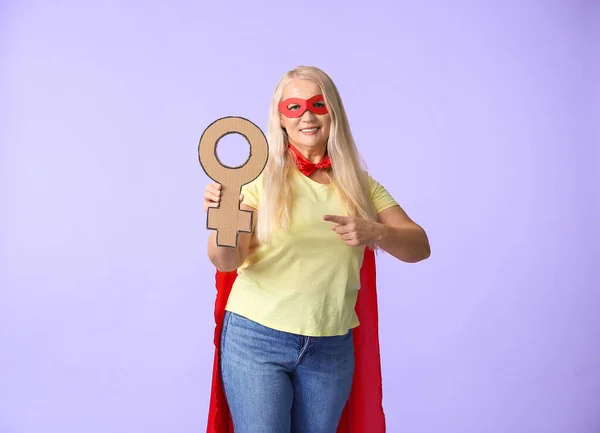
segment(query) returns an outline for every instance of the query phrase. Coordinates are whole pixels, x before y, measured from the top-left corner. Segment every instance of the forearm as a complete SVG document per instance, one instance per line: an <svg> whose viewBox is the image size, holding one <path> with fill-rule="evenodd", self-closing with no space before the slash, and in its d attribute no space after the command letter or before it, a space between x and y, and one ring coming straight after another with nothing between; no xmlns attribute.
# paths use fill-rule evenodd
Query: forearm
<svg viewBox="0 0 600 433"><path fill-rule="evenodd" d="M428 238L425 232L420 226L412 224L398 227L394 227L380 223L376 223L377 234L375 244L388 253L400 260L410 263L415 263L427 259L430 255L430 247Z"/></svg>
<svg viewBox="0 0 600 433"><path fill-rule="evenodd" d="M240 242L237 247L225 247L217 246L216 241L216 231L211 231L208 241L208 257L212 264L220 271L227 272L235 270L243 264L242 255L240 249Z"/></svg>

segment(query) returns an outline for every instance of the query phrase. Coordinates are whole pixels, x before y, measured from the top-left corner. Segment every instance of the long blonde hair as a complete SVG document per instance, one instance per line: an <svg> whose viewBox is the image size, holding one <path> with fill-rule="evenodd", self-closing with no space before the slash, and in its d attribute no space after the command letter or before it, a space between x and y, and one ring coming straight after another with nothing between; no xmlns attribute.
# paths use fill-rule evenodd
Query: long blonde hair
<svg viewBox="0 0 600 433"><path fill-rule="evenodd" d="M331 123L327 151L332 163L333 180L339 195L347 210L349 216L360 217L375 221L376 216L370 197L369 181L364 162L361 157L354 142L345 110L337 88L331 78L324 72L318 68L310 66L300 66L284 74L275 89L270 106L267 138L269 145L269 158L263 173L264 191L258 212L257 233L259 244L267 243L272 232L279 228L288 229L292 210L293 184L290 177L295 165L288 151L289 144L286 132L281 126L278 107L284 88L294 78L313 80L320 87L331 118Z"/></svg>

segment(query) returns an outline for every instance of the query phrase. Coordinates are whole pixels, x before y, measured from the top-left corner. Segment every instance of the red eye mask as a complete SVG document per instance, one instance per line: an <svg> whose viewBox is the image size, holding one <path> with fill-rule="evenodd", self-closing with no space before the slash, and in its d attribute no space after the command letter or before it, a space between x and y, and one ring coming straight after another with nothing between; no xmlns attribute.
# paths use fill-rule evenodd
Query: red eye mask
<svg viewBox="0 0 600 433"><path fill-rule="evenodd" d="M279 103L278 108L283 115L289 118L296 118L302 116L306 110L309 110L315 114L320 115L328 114L328 110L324 102L324 98L322 94L314 96L307 100L296 98L289 98Z"/></svg>

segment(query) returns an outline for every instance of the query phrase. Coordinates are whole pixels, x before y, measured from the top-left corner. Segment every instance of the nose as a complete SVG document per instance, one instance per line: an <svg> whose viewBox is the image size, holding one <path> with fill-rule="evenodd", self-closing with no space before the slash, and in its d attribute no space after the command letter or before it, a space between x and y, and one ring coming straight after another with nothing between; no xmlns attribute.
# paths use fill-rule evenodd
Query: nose
<svg viewBox="0 0 600 433"><path fill-rule="evenodd" d="M316 118L315 114L311 111L307 109L302 115L301 118L301 120L308 122L313 120Z"/></svg>

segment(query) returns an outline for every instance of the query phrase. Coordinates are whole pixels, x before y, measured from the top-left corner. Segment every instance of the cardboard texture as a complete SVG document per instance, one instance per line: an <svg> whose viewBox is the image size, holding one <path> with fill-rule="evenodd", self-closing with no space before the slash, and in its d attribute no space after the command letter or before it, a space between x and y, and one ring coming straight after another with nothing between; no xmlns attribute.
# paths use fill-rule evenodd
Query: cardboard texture
<svg viewBox="0 0 600 433"><path fill-rule="evenodd" d="M241 117L224 117L213 122L206 128L201 137L198 148L199 160L204 172L213 180L222 185L220 202L218 207L209 208L207 214L207 229L217 231L216 242L218 246L235 248L238 244L238 237L240 232L251 233L253 224L251 211L241 210L239 198L242 186L254 180L261 174L265 167L268 159L268 145L266 137L260 128L250 121ZM226 135L233 133L243 135L250 145L249 159L242 165L237 167L228 167L220 161L216 151L219 140Z"/></svg>

